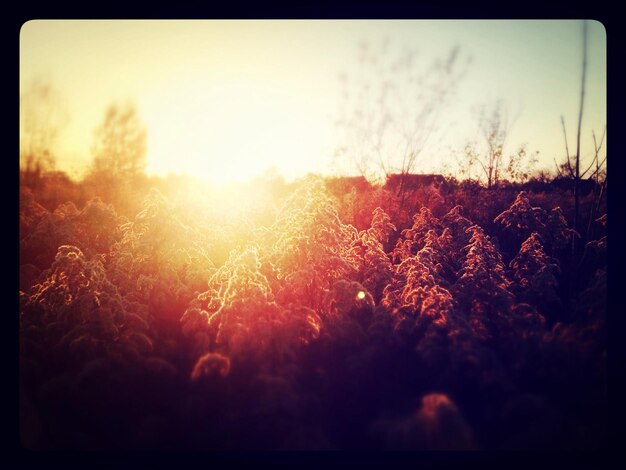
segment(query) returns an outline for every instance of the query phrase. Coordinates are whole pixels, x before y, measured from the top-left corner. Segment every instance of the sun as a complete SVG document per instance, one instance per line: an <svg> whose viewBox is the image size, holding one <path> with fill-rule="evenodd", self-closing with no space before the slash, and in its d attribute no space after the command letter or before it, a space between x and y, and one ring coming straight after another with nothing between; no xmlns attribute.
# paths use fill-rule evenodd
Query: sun
<svg viewBox="0 0 626 470"><path fill-rule="evenodd" d="M312 172L322 172L326 167L324 158L331 153L319 137L325 133L320 131L321 111L307 109L303 102L303 93L296 88L280 87L259 77L249 77L244 81L215 81L211 87L196 81L174 82L166 90L161 90L143 104L143 114L148 130L148 172L163 175L170 172L183 173L200 177L214 184L248 181L271 168L287 179L294 179Z"/></svg>

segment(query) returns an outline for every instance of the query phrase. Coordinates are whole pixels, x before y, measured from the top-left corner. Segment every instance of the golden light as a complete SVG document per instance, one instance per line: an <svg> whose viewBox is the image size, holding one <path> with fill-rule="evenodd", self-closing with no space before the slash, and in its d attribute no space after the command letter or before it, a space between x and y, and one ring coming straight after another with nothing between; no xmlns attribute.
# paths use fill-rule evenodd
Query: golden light
<svg viewBox="0 0 626 470"><path fill-rule="evenodd" d="M450 147L464 148L464 140L475 133L475 124L468 110L494 93L512 104L524 102L524 112L512 130L511 141L528 140L528 146L546 156L562 152L560 121L553 116L575 114L578 82L567 79L572 70L578 70L578 27L575 21L542 21L294 20L28 20L20 30L20 93L24 92L33 79L40 78L57 90L69 120L55 139L56 169L79 175L89 169L94 132L110 103L132 99L148 132L146 172L151 175L186 174L205 179L211 184L247 181L273 166L288 181L312 173L328 174L337 147L344 144L335 124L344 94L337 77L350 83L362 73L358 45L364 41L373 47L387 37L395 47L428 44L419 59L424 65L447 54L452 46L459 43L477 62L461 80L458 96L445 110L447 123L440 123L447 131L422 154L419 171L436 172L438 161ZM606 121L606 35L601 22L590 22L589 86L586 93L585 120L588 129L602 130ZM584 153L593 152L593 143L587 138ZM525 69L538 71L530 76L518 73ZM348 162L340 170L353 172ZM567 63L552 60L562 57Z"/></svg>
<svg viewBox="0 0 626 470"><path fill-rule="evenodd" d="M178 209L191 218L208 218L214 223L242 225L246 222L262 222L269 223L267 216L273 214L270 192L272 188L272 181L266 177L261 177L245 182L237 182L209 183L204 179L183 177L179 181L171 180L169 186L170 197Z"/></svg>
<svg viewBox="0 0 626 470"><path fill-rule="evenodd" d="M203 82L180 83L176 81L163 90L158 90L144 99L145 119L150 131L148 135L149 160L148 171L155 174L166 174L173 171L189 174L209 181L211 185L248 181L274 166L284 177L291 178L303 175L307 167L314 168L310 162L322 161L330 152L320 141L316 134L322 111L302 101L310 94L290 84L273 83L262 77L248 74L246 81L232 83L215 80L210 88ZM316 170L321 171L321 164Z"/></svg>
<svg viewBox="0 0 626 470"><path fill-rule="evenodd" d="M360 290L357 294L357 299L362 300L365 298L366 294L364 291Z"/></svg>

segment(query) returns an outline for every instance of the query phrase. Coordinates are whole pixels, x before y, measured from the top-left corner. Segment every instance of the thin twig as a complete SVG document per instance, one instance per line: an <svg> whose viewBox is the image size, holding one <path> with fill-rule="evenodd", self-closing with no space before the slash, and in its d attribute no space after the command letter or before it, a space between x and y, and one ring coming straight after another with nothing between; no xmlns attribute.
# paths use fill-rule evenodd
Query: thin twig
<svg viewBox="0 0 626 470"><path fill-rule="evenodd" d="M567 160L566 159L568 169L570 174L570 177L574 178L574 171L571 165L570 152L569 154L568 142L567 138L566 129L563 116L561 116L561 122L563 131L566 150L566 154ZM559 173L561 174L560 170Z"/></svg>
<svg viewBox="0 0 626 470"><path fill-rule="evenodd" d="M556 160L556 158L554 158L554 161L557 172L557 177L563 178L563 174Z"/></svg>

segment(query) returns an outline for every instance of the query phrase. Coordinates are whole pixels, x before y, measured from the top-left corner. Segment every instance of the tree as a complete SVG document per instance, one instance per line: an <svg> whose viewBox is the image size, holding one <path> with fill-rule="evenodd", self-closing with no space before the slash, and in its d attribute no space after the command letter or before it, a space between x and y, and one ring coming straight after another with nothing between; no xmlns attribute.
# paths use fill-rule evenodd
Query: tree
<svg viewBox="0 0 626 470"><path fill-rule="evenodd" d="M20 170L24 176L24 180L27 185L36 181L41 173L53 168L55 158L53 149L59 133L67 123L68 117L58 92L49 84L40 79L34 79L20 94Z"/></svg>
<svg viewBox="0 0 626 470"><path fill-rule="evenodd" d="M399 172L402 176L397 194L404 194L404 177L414 171L423 151L436 129L442 110L456 88L456 84L462 76L467 62L461 63L459 47L454 47L446 57L434 60L425 70L420 70L416 50L411 48L396 51L396 55L388 53L389 41L385 39L379 48L375 48L366 43L361 44L359 61L362 68L354 78L345 74L340 77L344 88L341 116L337 124L344 132L345 142L336 152L336 157L346 157L361 175L371 180L380 179Z"/></svg>
<svg viewBox="0 0 626 470"><path fill-rule="evenodd" d="M587 232L591 223L595 218L597 210L593 208L599 207L602 196L606 188L606 155L600 162L600 154L606 135L606 126L598 143L594 130L592 134L595 154L587 169L581 169L581 132L584 107L585 87L587 68L587 56L588 26L587 21L583 21L582 28L583 52L582 62L581 87L576 139L576 155L570 155L564 117L561 115L561 121L565 143L566 161L560 165L556 165L559 177L566 177L574 180L574 229L582 234L580 207L580 200L581 180L586 177L594 178L598 187L600 183L600 178L603 179L601 190L596 201L592 206L588 222ZM574 249L575 239L573 242L572 249Z"/></svg>
<svg viewBox="0 0 626 470"><path fill-rule="evenodd" d="M145 158L146 152L146 131L139 119L134 105L128 102L123 105L113 104L106 111L104 120L95 132L95 141L93 149L94 158L92 172L98 174L118 178L131 178L144 172L146 162Z"/></svg>
<svg viewBox="0 0 626 470"><path fill-rule="evenodd" d="M460 174L466 174L470 179L473 166L478 165L478 179L484 181L489 189L497 184L505 175L511 179L523 180L529 177L531 168L536 162L537 152L527 155L525 143L521 145L513 152L506 152L506 145L512 122L509 118L507 109L502 100L498 100L492 105L483 105L478 111L478 125L481 142L468 142L465 147L464 154L460 162Z"/></svg>
<svg viewBox="0 0 626 470"><path fill-rule="evenodd" d="M587 63L587 22L583 20L583 55L582 70L581 91L580 106L578 120L577 142L575 164L575 210L574 229L579 230L579 203L580 197L579 193L580 171L580 139L584 104L585 90L585 86Z"/></svg>

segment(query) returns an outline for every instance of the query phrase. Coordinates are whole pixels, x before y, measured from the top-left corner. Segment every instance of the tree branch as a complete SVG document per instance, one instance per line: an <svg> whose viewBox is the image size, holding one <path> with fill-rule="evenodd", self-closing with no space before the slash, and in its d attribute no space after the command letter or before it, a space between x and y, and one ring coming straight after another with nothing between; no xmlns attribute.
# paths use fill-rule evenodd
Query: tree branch
<svg viewBox="0 0 626 470"><path fill-rule="evenodd" d="M563 131L566 150L567 162L567 166L569 171L570 177L574 178L574 171L571 165L571 160L569 152L567 136L566 131L566 129L563 116L561 114L561 122ZM559 171L560 175L562 175L563 174Z"/></svg>

